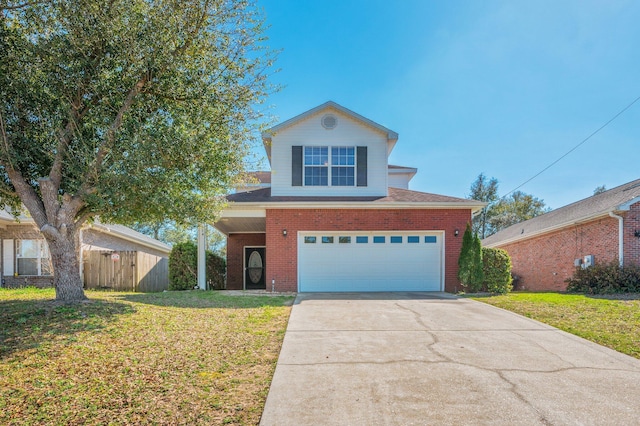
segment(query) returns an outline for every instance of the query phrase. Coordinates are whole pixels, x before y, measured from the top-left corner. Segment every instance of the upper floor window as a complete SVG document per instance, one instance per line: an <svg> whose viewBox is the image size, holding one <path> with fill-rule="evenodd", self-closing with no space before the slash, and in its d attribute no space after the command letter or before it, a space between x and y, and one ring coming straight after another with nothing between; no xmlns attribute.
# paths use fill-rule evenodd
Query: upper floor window
<svg viewBox="0 0 640 426"><path fill-rule="evenodd" d="M49 251L45 240L16 240L16 263L18 275L32 275L36 276L49 275L53 275L53 273Z"/></svg>
<svg viewBox="0 0 640 426"><path fill-rule="evenodd" d="M355 152L355 147L332 147L331 164L332 162L331 181L332 186L354 186Z"/></svg>
<svg viewBox="0 0 640 426"><path fill-rule="evenodd" d="M331 147L331 156L329 157L329 147L308 146L304 148L304 182L305 186L328 186L330 176L331 186L355 186L355 147Z"/></svg>
<svg viewBox="0 0 640 426"><path fill-rule="evenodd" d="M291 186L348 186L367 187L367 146L361 146L356 147L350 146L306 146L296 145L291 147Z"/></svg>
<svg viewBox="0 0 640 426"><path fill-rule="evenodd" d="M309 146L304 148L304 180L306 186L328 186L328 147L321 147Z"/></svg>

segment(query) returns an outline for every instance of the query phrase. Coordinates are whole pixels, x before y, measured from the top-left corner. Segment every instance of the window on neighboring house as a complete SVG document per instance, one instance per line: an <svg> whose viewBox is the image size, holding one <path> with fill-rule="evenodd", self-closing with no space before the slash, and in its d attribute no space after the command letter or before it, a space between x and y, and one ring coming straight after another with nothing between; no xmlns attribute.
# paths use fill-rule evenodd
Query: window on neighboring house
<svg viewBox="0 0 640 426"><path fill-rule="evenodd" d="M329 158L329 147L309 146L304 147L304 186L329 186L329 180L332 186L355 186L355 147L331 147L331 155Z"/></svg>
<svg viewBox="0 0 640 426"><path fill-rule="evenodd" d="M331 152L331 162L332 166L331 175L331 186L354 186L355 166L355 147L332 147Z"/></svg>
<svg viewBox="0 0 640 426"><path fill-rule="evenodd" d="M328 186L328 147L313 147L309 146L304 148L304 178L305 186Z"/></svg>
<svg viewBox="0 0 640 426"><path fill-rule="evenodd" d="M37 276L48 275L52 275L52 269L49 251L45 240L16 240L16 263L18 275L32 275Z"/></svg>

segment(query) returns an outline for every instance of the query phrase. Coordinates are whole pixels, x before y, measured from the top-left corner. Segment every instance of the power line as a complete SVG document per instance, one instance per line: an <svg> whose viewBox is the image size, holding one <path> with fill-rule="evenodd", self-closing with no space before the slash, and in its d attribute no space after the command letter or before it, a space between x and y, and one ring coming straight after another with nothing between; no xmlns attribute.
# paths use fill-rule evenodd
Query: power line
<svg viewBox="0 0 640 426"><path fill-rule="evenodd" d="M533 176L500 198L505 198L531 181L540 175L560 161L578 148L599 132L607 126L627 110L637 102L640 100L640 95L625 107L609 120L574 147Z"/></svg>

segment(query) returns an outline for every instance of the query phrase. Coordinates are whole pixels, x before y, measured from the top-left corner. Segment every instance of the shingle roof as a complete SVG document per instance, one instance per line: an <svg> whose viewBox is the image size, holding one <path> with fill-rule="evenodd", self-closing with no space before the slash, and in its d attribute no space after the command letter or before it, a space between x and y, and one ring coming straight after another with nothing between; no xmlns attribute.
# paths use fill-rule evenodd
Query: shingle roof
<svg viewBox="0 0 640 426"><path fill-rule="evenodd" d="M271 172L269 171L255 171L251 172L246 173L251 177L255 178L258 182L262 184L271 183Z"/></svg>
<svg viewBox="0 0 640 426"><path fill-rule="evenodd" d="M151 237L141 233L123 225L115 224L104 224L97 221L91 225L91 228L104 233L110 233L114 235L127 240L136 242L143 245L151 247L168 254L171 250L171 247L164 243Z"/></svg>
<svg viewBox="0 0 640 426"><path fill-rule="evenodd" d="M228 195L227 200L231 202L240 203L263 203L304 202L336 203L337 202L357 202L378 204L407 203L427 204L431 203L436 204L454 204L458 206L464 205L470 208L481 207L483 203L473 200L459 198L415 191L397 188L389 187L388 196L275 196L271 196L271 188L265 188L239 193Z"/></svg>
<svg viewBox="0 0 640 426"><path fill-rule="evenodd" d="M524 239L583 221L593 219L623 209L625 204L640 197L640 179L628 183L557 209L550 212L512 226L486 238L482 241L484 246L494 246L504 243Z"/></svg>

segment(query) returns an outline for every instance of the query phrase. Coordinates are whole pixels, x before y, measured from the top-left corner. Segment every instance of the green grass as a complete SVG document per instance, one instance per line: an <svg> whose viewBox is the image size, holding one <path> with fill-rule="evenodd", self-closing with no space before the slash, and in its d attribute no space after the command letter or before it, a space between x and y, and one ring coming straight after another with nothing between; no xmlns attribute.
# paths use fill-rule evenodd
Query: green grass
<svg viewBox="0 0 640 426"><path fill-rule="evenodd" d="M21 289L17 290L0 289L0 424L17 425L48 424L54 425L101 424L258 424L282 342L290 310L291 297L241 296L226 296L216 292L174 292L147 294L99 292L86 292L92 302L73 306L60 306L52 303L54 290Z"/></svg>
<svg viewBox="0 0 640 426"><path fill-rule="evenodd" d="M619 299L571 294L551 293L534 293L516 292L505 295L486 297L475 297L476 300L500 307L539 321L634 357L640 358L640 296L636 295L629 296L625 299Z"/></svg>

